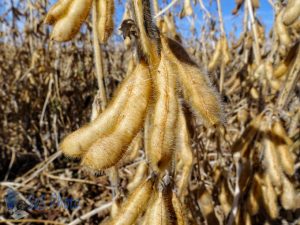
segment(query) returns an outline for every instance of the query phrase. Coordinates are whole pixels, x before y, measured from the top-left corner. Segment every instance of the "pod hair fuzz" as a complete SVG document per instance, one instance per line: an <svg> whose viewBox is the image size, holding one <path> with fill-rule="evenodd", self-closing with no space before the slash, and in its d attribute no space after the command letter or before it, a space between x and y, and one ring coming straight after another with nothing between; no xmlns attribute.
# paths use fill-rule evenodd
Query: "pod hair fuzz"
<svg viewBox="0 0 300 225"><path fill-rule="evenodd" d="M141 129L144 121L151 91L151 82L148 67L143 63L138 64L134 73L136 77L135 82L131 83L133 87L131 92L126 96L128 100L124 106L123 104L124 110L120 115L119 120L115 121L116 127L112 133L97 140L91 145L82 160L82 164L96 170L100 170L108 168L114 165L120 161L128 147L134 138Z"/></svg>
<svg viewBox="0 0 300 225"><path fill-rule="evenodd" d="M157 172L162 171L171 167L171 161L173 154L175 146L176 136L176 132L178 109L178 102L176 94L176 82L175 77L171 68L175 66L171 61L167 59L162 52L160 64L159 63L158 72L153 74L154 101L152 107L152 111L151 115L149 119L149 125L147 133L148 137L146 151L149 160L150 160L153 170Z"/></svg>
<svg viewBox="0 0 300 225"><path fill-rule="evenodd" d="M114 0L96 0L97 21L97 28L98 36L100 43L106 43L108 39L111 35L113 31L114 27L114 22L113 18L114 10Z"/></svg>
<svg viewBox="0 0 300 225"><path fill-rule="evenodd" d="M200 118L201 118L206 125L210 126L219 124L223 122L222 104L219 96L212 86L208 78L202 73L198 67L189 56L183 47L177 42L173 40L165 38L162 38L162 42L163 50L170 60L174 62L175 66L173 68L175 74L176 70L177 80L182 91L185 100L189 105L194 113Z"/></svg>
<svg viewBox="0 0 300 225"><path fill-rule="evenodd" d="M141 68L143 65L140 66L135 68L134 71L129 73L125 79L118 88L113 99L110 102L108 106L94 121L72 133L65 137L60 146L63 153L70 157L81 157L96 140L108 135L112 133L115 129L116 125L116 121L119 121L122 114L124 110L124 106L128 104L128 95L129 97L135 87L135 83L139 88L143 88L144 83L147 91L149 84L149 76L146 70ZM141 69L145 72L141 75L147 77L145 80L141 80L138 74Z"/></svg>
<svg viewBox="0 0 300 225"><path fill-rule="evenodd" d="M187 126L185 117L182 109L180 105L179 109L178 120L178 129L176 151L178 160L182 165L182 171L180 179L177 184L178 188L178 196L182 196L185 191L186 191L191 174L193 163L193 154L190 143L190 138Z"/></svg>
<svg viewBox="0 0 300 225"><path fill-rule="evenodd" d="M71 40L79 31L82 24L87 17L90 11L92 4L92 0L84 0L86 1L79 0L67 1L69 0L62 1L62 0L55 4L46 17L45 22L50 24L54 24L53 30L51 35L51 39L57 41L62 42Z"/></svg>
<svg viewBox="0 0 300 225"><path fill-rule="evenodd" d="M107 225L130 225L134 223L140 214L142 214L145 210L148 204L147 204L153 192L153 188L155 177L149 177L142 183L130 194L128 198L121 206L117 214L113 219L106 223L104 224Z"/></svg>

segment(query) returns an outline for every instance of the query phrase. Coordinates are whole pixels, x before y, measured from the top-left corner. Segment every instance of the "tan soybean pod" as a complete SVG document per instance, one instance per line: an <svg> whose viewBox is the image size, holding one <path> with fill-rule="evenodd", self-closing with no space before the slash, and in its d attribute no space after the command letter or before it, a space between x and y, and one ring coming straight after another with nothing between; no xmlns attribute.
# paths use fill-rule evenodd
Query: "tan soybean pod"
<svg viewBox="0 0 300 225"><path fill-rule="evenodd" d="M274 72L273 67L271 63L267 61L265 64L266 76L268 80L272 80L273 78L273 74Z"/></svg>
<svg viewBox="0 0 300 225"><path fill-rule="evenodd" d="M134 138L130 144L127 150L126 149L126 154L122 159L120 163L122 165L128 164L129 163L133 161L137 158L139 154L139 150L140 150L142 146L143 136L142 131L140 131Z"/></svg>
<svg viewBox="0 0 300 225"><path fill-rule="evenodd" d="M263 140L264 146L264 157L263 162L265 166L266 170L266 175L267 173L271 180L273 185L277 187L279 189L281 189L282 183L282 173L280 164L280 160L278 156L275 148L276 148L270 136L265 135Z"/></svg>
<svg viewBox="0 0 300 225"><path fill-rule="evenodd" d="M182 90L184 98L191 108L194 114L203 120L206 125L216 125L222 123L224 118L223 117L222 107L219 95L217 93L212 86L207 76L204 75L185 50L179 43L175 41L170 39L162 38L162 42L163 50L174 63L175 63L174 72L177 76L177 81L179 85Z"/></svg>
<svg viewBox="0 0 300 225"><path fill-rule="evenodd" d="M156 193L152 202L152 203L148 209L147 212L143 225L176 225L176 219L175 221L176 216L172 203L172 192L168 187L167 190L161 190Z"/></svg>
<svg viewBox="0 0 300 225"><path fill-rule="evenodd" d="M198 200L199 204L199 206L203 215L207 221L209 225L212 224L218 225L219 223L214 211L214 206L212 196L207 190L203 190Z"/></svg>
<svg viewBox="0 0 300 225"><path fill-rule="evenodd" d="M298 19L299 19L300 15L300 0L288 0L287 6L285 10L284 11L282 20L283 20L284 25L288 26L292 24Z"/></svg>
<svg viewBox="0 0 300 225"><path fill-rule="evenodd" d="M62 42L71 40L79 31L82 24L84 22L88 15L92 4L92 0L73 0L71 5L69 6L67 14L63 17L58 20L54 25L54 27L51 35L51 39L57 41Z"/></svg>
<svg viewBox="0 0 300 225"><path fill-rule="evenodd" d="M254 175L253 179L246 204L246 207L250 214L252 216L257 214L260 208L260 199L262 198L261 193L261 189L260 184L261 186L260 180L258 177L258 175Z"/></svg>
<svg viewBox="0 0 300 225"><path fill-rule="evenodd" d="M283 61L284 62L280 62L279 65L277 65L274 71L274 77L279 78L285 74L287 73L285 72L287 72L289 68L289 64L288 64Z"/></svg>
<svg viewBox="0 0 300 225"><path fill-rule="evenodd" d="M113 122L116 124L116 129L110 134L96 140L89 148L82 160L82 164L94 169L99 170L105 169L113 166L120 161L132 141L141 129L145 118L151 91L151 81L148 66L142 62L136 66L135 76L138 78L130 84L134 87L132 90L126 97L129 99L123 107L124 109L121 113L118 120Z"/></svg>
<svg viewBox="0 0 300 225"><path fill-rule="evenodd" d="M259 98L259 93L255 87L252 87L250 90L251 97L256 100L260 99Z"/></svg>
<svg viewBox="0 0 300 225"><path fill-rule="evenodd" d="M263 117L262 114L261 114L256 117L252 119L252 120L248 125L245 130L237 141L236 140L232 147L232 151L233 153L240 152L242 156L247 158L249 156L250 150L249 146L253 143L255 136L260 128Z"/></svg>
<svg viewBox="0 0 300 225"><path fill-rule="evenodd" d="M275 142L275 148L277 152L279 160L280 160L283 171L291 177L294 173L295 167L294 169L295 163L295 157L294 155L289 149L292 144L292 140L288 137L280 121L276 121L273 126L272 129L272 140L274 144Z"/></svg>
<svg viewBox="0 0 300 225"><path fill-rule="evenodd" d="M177 223L175 224L180 225L188 225L188 221L186 215L186 213L182 204L176 193L176 192L173 191L172 198L172 204L175 212Z"/></svg>
<svg viewBox="0 0 300 225"><path fill-rule="evenodd" d="M266 68L264 63L260 64L257 68L255 68L254 72L254 76L256 79L264 77L266 77Z"/></svg>
<svg viewBox="0 0 300 225"><path fill-rule="evenodd" d="M290 26L295 32L299 33L300 31L300 20L297 20L292 24Z"/></svg>
<svg viewBox="0 0 300 225"><path fill-rule="evenodd" d="M135 174L131 182L127 185L127 190L128 188L129 192L133 191L143 180L147 176L148 170L148 166L146 162L144 161L142 161L138 166L136 170Z"/></svg>
<svg viewBox="0 0 300 225"><path fill-rule="evenodd" d="M209 71L213 71L216 67L218 64L219 63L222 52L222 43L221 39L219 39L216 45L215 51L214 52L208 65L208 69Z"/></svg>
<svg viewBox="0 0 300 225"><path fill-rule="evenodd" d="M100 43L106 43L108 39L111 35L113 31L114 27L114 22L113 18L114 14L114 0L96 0L97 21L97 28L98 36Z"/></svg>
<svg viewBox="0 0 300 225"><path fill-rule="evenodd" d="M287 210L292 210L294 209L300 205L297 206L295 203L296 196L296 192L294 187L292 183L288 178L284 176L283 179L283 183L282 192L280 198L281 203L284 209Z"/></svg>
<svg viewBox="0 0 300 225"><path fill-rule="evenodd" d="M176 137L176 131L178 111L178 102L176 94L176 83L175 76L171 68L175 66L171 61L167 59L162 51L161 59L157 73L154 73L152 78L154 91L154 100L147 130L148 137L146 151L147 156L150 161L152 169L156 172L160 172L171 168L171 161L175 147Z"/></svg>
<svg viewBox="0 0 300 225"><path fill-rule="evenodd" d="M182 110L181 105L179 108L178 122L177 143L176 148L178 160L182 163L183 166L180 180L179 180L177 185L178 189L178 195L181 196L183 195L187 188L188 184L191 174L193 162L193 153L191 148L190 139L185 117Z"/></svg>
<svg viewBox="0 0 300 225"><path fill-rule="evenodd" d="M287 74L288 71L295 59L296 58L299 47L299 43L297 43L292 47L290 49L287 55L276 67L273 74L275 78L279 78L286 74Z"/></svg>
<svg viewBox="0 0 300 225"><path fill-rule="evenodd" d="M258 34L259 42L260 45L264 45L266 39L265 38L265 27L260 23L262 22L259 22L257 23L258 27L257 25L257 30Z"/></svg>
<svg viewBox="0 0 300 225"><path fill-rule="evenodd" d="M288 145L292 145L293 143L293 141L289 138L287 133L284 128L282 124L279 120L276 120L273 125L271 130L274 135L278 137L281 141L282 144L282 142Z"/></svg>
<svg viewBox="0 0 300 225"><path fill-rule="evenodd" d="M123 203L118 211L117 215L110 221L104 224L107 225L132 225L137 219L145 210L148 206L148 203L153 192L153 190L154 178L150 177L151 178L148 178L133 191L129 196L127 200Z"/></svg>
<svg viewBox="0 0 300 225"><path fill-rule="evenodd" d="M114 199L112 205L110 213L111 218L115 218L118 213L118 212L120 209L120 204L118 199Z"/></svg>
<svg viewBox="0 0 300 225"><path fill-rule="evenodd" d="M122 111L124 111L124 105L126 105L129 98L128 97L133 91L134 85L132 84L136 83L139 78L137 75L139 72L138 66L132 71L128 72L124 81L120 85L117 89L113 98L110 102L105 110L92 122L73 132L66 137L64 139L60 144L60 148L64 154L70 157L81 157L87 150L91 145L94 142L98 139L108 135L114 130L116 125L116 121L119 121Z"/></svg>
<svg viewBox="0 0 300 225"><path fill-rule="evenodd" d="M58 20L66 15L68 12L69 7L73 1L74 0L60 0L54 4L50 9L48 12L44 21L44 23L52 25L53 24Z"/></svg>
<svg viewBox="0 0 300 225"><path fill-rule="evenodd" d="M228 64L231 60L230 52L229 50L228 43L226 37L222 36L221 38L221 42L222 54L223 54L222 56L222 60L225 65L229 65Z"/></svg>
<svg viewBox="0 0 300 225"><path fill-rule="evenodd" d="M292 42L292 41L289 34L287 27L283 24L282 18L284 11L285 10L281 10L276 17L275 24L276 31L279 38L281 44L285 46L289 46Z"/></svg>
<svg viewBox="0 0 300 225"><path fill-rule="evenodd" d="M264 174L262 178L263 180L263 182L261 186L263 202L264 203L264 207L269 215L272 219L276 219L278 217L279 213L278 205L277 200L277 195L273 186L272 183L270 176L268 174Z"/></svg>
<svg viewBox="0 0 300 225"><path fill-rule="evenodd" d="M143 137L144 143L144 150L146 154L148 160L149 160L148 155L150 145L149 142L149 136L151 127L150 124L150 120L151 116L153 113L153 104L150 103L148 108L148 112L147 112L144 124L144 139ZM151 98L150 102L152 100Z"/></svg>
<svg viewBox="0 0 300 225"><path fill-rule="evenodd" d="M226 216L229 215L230 212L232 207L233 198L230 191L227 183L224 177L221 181L221 188L219 192L219 196L218 197L222 208Z"/></svg>
<svg viewBox="0 0 300 225"><path fill-rule="evenodd" d="M140 43L143 51L152 65L154 71L156 71L159 61L158 47L157 39L152 36L158 35L154 32L156 32L155 26L153 23L151 16L151 12L150 5L144 4L145 2L142 0L133 0L136 19L136 22L139 29L139 33ZM148 25L147 30L146 29L146 25L147 27Z"/></svg>

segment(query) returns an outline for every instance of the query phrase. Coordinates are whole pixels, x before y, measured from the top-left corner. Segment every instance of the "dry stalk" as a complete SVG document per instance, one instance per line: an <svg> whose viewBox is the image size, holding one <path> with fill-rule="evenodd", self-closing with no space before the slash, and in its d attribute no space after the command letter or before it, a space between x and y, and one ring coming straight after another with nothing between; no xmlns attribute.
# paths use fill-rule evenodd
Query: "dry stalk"
<svg viewBox="0 0 300 225"><path fill-rule="evenodd" d="M99 42L98 34L97 29L97 17L96 0L93 0L92 14L93 34L93 43L95 68L97 81L100 94L100 98L101 110L102 112L106 107L107 103L107 99L104 82L104 77L103 60L101 46Z"/></svg>
<svg viewBox="0 0 300 225"><path fill-rule="evenodd" d="M172 2L171 2L163 9L157 14L154 16L154 20L155 19L159 17L169 10L174 4L175 6L175 3L179 0L172 0Z"/></svg>
<svg viewBox="0 0 300 225"><path fill-rule="evenodd" d="M246 2L250 18L251 26L252 26L252 30L254 38L254 50L256 65L260 65L261 61L261 56L259 44L258 35L257 27L256 22L254 15L254 13L251 0L246 0Z"/></svg>
<svg viewBox="0 0 300 225"><path fill-rule="evenodd" d="M200 6L205 13L208 18L210 19L211 17L211 15L203 3L203 2L204 1L200 0L199 1Z"/></svg>

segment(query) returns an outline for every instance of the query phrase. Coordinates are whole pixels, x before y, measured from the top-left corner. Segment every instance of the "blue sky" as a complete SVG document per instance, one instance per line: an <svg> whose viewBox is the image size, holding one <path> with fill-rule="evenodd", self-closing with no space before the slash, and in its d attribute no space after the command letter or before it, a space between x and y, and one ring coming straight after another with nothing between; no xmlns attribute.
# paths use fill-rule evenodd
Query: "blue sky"
<svg viewBox="0 0 300 225"><path fill-rule="evenodd" d="M242 29L243 13L243 9L241 9L238 15L232 15L231 12L235 7L235 0L221 0L221 4L226 33L228 34L231 32L235 31L235 34L238 35ZM266 28L266 32L269 32L271 28L273 23L274 13L272 8L268 1L269 0L260 0L260 7L257 11L257 16ZM187 18L177 19L176 24L180 31L183 36L187 36L191 35L190 28L189 30L191 20ZM200 8L199 3L194 6L195 17L196 15L195 25L199 35L201 25L203 24L203 12ZM210 12L215 19L218 20L218 16L216 2L217 1L213 0L211 6L209 2L212 0L203 0L206 7ZM119 25L121 22L124 8L118 4L118 0L116 2L117 9L115 17L116 24ZM179 14L183 4L183 0L178 0L175 6L173 6L170 10L178 14ZM173 0L167 0L167 3L163 3L163 0L158 0L162 9ZM198 0L194 1L198 3Z"/></svg>
<svg viewBox="0 0 300 225"><path fill-rule="evenodd" d="M235 31L236 36L242 30L243 12L241 9L238 15L235 16L230 13L235 7L235 0L221 0L221 4L226 33ZM272 26L273 22L274 13L268 1L269 0L260 0L260 7L257 12L257 16L266 27L266 31L268 32ZM176 19L176 24L180 31L182 35L188 37L191 35L190 29L190 22L191 20L187 18L180 19ZM126 1L115 0L116 6L115 20L116 24L115 34L117 34L117 28L121 22L124 10L124 2ZM195 25L197 31L196 35L200 35L200 26L204 23L203 18L203 12L200 8L199 4L194 5L195 18L196 16ZM217 9L215 0L203 0L205 5L212 15L217 20L218 18ZM183 0L179 0L176 4L171 10L176 13L179 14L183 4ZM3 14L4 9L8 7L5 2L9 2L1 0L0 7L0 14ZM161 8L163 8L168 4L173 0L165 0L167 1L158 0ZM49 0L53 4L56 0ZM14 2L18 2L20 0L13 0ZM34 2L39 0L30 0ZM198 0L194 1L198 3ZM166 1L168 3L162 3ZM120 37L114 37L118 39ZM210 6L210 1L212 3ZM4 7L1 6L4 4ZM118 2L122 2L121 4ZM190 1L194 2L193 0Z"/></svg>

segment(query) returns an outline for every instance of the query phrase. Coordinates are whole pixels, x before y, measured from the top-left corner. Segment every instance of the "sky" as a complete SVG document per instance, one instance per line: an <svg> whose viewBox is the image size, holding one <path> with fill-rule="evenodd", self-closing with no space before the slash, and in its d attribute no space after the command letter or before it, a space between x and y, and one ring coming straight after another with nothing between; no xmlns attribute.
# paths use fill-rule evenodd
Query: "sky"
<svg viewBox="0 0 300 225"><path fill-rule="evenodd" d="M234 32L237 36L243 28L242 27L243 16L244 12L243 9L240 10L238 15L232 15L232 11L235 7L235 0L220 0L225 28L226 33ZM274 18L274 13L272 8L268 0L260 0L260 7L257 11L257 16L258 18L266 28L267 35L272 26ZM193 18L186 18L181 19L176 19L176 24L180 31L182 35L188 37L192 35L190 31L190 25ZM203 12L198 4L194 5L195 19L195 25L196 31L199 35L201 26L204 22L203 17ZM206 7L210 12L214 18L218 21L217 5L215 0L203 0L203 2ZM121 23L124 8L119 5L116 0L117 9L115 19L117 26ZM183 5L183 0L178 0L177 2L170 10L179 15ZM160 5L161 9L165 8L172 0L158 0ZM190 0L198 3L198 0ZM212 2L212 4L209 3Z"/></svg>
<svg viewBox="0 0 300 225"><path fill-rule="evenodd" d="M220 0L221 4L226 33L234 32L238 36L242 29L243 13L241 9L238 15L232 15L231 12L235 7L235 0ZM273 23L274 13L271 6L267 0L260 0L260 7L257 11L257 16L266 28L267 35L270 30ZM190 26L192 19L186 17L182 19L176 19L176 24L179 29L181 34L185 37L189 37L192 35L190 31ZM119 0L115 0L116 10L115 16L115 20L116 28L114 33L118 34L118 29L117 29L120 25L122 20L124 9L124 5L125 1ZM199 4L194 5L196 35L200 35L200 29L204 22L203 17L203 12L200 8ZM216 0L203 0L206 7L210 12L214 18L218 21L218 15L217 11ZM177 0L177 2L170 10L177 14L181 11L183 4L183 0ZM0 16L6 8L9 7L8 0L1 0L0 7ZM173 0L158 0L161 8L163 8ZM50 0L50 4L54 4L57 0ZM198 0L190 0L193 2L198 2ZM116 35L114 38L119 39L118 35ZM20 0L13 0L14 2L18 2ZM34 2L39 0L30 0ZM212 2L212 4L209 3Z"/></svg>

